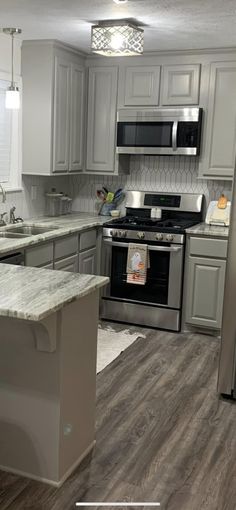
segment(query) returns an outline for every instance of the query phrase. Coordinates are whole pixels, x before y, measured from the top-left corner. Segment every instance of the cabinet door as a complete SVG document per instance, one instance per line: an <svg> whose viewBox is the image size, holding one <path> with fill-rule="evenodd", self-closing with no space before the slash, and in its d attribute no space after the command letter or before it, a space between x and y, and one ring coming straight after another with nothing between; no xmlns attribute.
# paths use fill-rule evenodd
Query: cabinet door
<svg viewBox="0 0 236 510"><path fill-rule="evenodd" d="M194 65L177 65L163 66L162 80L162 84L161 105L197 105L199 102L200 67L199 63Z"/></svg>
<svg viewBox="0 0 236 510"><path fill-rule="evenodd" d="M54 97L54 119L53 152L53 172L65 172L69 170L69 130L70 108L70 78L71 72L70 63L63 59L55 56L55 74Z"/></svg>
<svg viewBox="0 0 236 510"><path fill-rule="evenodd" d="M211 70L208 103L208 112L206 122L204 137L206 139L205 148L205 153L200 165L200 176L208 177L213 179L222 178L233 178L236 152L236 62L218 62L211 65Z"/></svg>
<svg viewBox="0 0 236 510"><path fill-rule="evenodd" d="M83 274L95 274L97 273L96 268L96 247L92 249L88 250L79 254L79 272Z"/></svg>
<svg viewBox="0 0 236 510"><path fill-rule="evenodd" d="M192 257L190 256L189 258L187 275L188 279L186 283L188 287L187 290L187 297L186 322L191 324L218 329L221 329L224 290L224 286L226 262L225 260Z"/></svg>
<svg viewBox="0 0 236 510"><path fill-rule="evenodd" d="M73 256L63 259L54 263L54 269L57 270L61 270L71 272L78 272L78 257L77 255L73 255Z"/></svg>
<svg viewBox="0 0 236 510"><path fill-rule="evenodd" d="M77 66L73 64L71 66L71 104L70 141L70 160L69 171L75 171L82 170L83 160L83 136L84 114L84 70L81 66Z"/></svg>
<svg viewBox="0 0 236 510"><path fill-rule="evenodd" d="M115 150L116 120L117 88L117 78L118 74L117 67L94 67L89 69L88 109L87 130L87 148L86 169L90 171L105 173L113 173L115 170Z"/></svg>
<svg viewBox="0 0 236 510"><path fill-rule="evenodd" d="M126 67L125 84L125 106L157 106L159 103L159 92L160 70L160 66L140 66L136 67Z"/></svg>

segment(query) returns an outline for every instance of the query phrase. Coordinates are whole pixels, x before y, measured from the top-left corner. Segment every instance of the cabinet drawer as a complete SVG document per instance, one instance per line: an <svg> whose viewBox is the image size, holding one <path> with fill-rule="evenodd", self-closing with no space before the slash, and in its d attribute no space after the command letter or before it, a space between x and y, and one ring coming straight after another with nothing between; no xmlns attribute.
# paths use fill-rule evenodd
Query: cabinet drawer
<svg viewBox="0 0 236 510"><path fill-rule="evenodd" d="M83 251L95 246L96 246L97 233L96 229L95 229L84 232L83 231L80 235L79 251Z"/></svg>
<svg viewBox="0 0 236 510"><path fill-rule="evenodd" d="M190 237L190 255L194 255L210 257L219 258L227 258L227 248L228 242L227 240L213 239L207 239L199 237Z"/></svg>
<svg viewBox="0 0 236 510"><path fill-rule="evenodd" d="M54 257L56 260L74 254L78 252L78 236L76 235L71 235L73 236L68 236L63 238L56 241L55 242Z"/></svg>
<svg viewBox="0 0 236 510"><path fill-rule="evenodd" d="M78 272L78 255L74 255L69 257L68 257L59 261L55 262L55 270L61 270L71 272Z"/></svg>
<svg viewBox="0 0 236 510"><path fill-rule="evenodd" d="M43 244L35 247L29 248L26 250L25 255L25 264L26 266L37 267L45 265L52 262L53 260L53 243L46 243L48 244Z"/></svg>

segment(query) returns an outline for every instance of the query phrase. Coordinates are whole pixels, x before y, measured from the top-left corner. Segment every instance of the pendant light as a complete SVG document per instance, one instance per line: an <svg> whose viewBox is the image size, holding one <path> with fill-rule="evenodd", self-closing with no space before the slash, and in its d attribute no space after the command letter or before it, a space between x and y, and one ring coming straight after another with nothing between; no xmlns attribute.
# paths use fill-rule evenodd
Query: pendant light
<svg viewBox="0 0 236 510"><path fill-rule="evenodd" d="M126 56L139 55L143 53L143 42L144 44L143 30L134 23L132 23L128 20L113 20L111 21L100 21L98 25L92 26L92 35L91 46L92 52L106 56Z"/></svg>
<svg viewBox="0 0 236 510"><path fill-rule="evenodd" d="M14 36L15 34L19 34L23 31L22 30L18 28L3 28L3 32L8 35L12 37L12 49L11 78L11 84L9 88L8 88L6 92L5 107L8 109L19 109L20 107L20 95L19 90L14 81Z"/></svg>

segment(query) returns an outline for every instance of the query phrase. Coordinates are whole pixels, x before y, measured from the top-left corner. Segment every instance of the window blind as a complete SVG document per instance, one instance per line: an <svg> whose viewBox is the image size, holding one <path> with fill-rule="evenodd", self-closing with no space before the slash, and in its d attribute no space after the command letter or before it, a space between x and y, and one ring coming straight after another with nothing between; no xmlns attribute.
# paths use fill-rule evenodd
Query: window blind
<svg viewBox="0 0 236 510"><path fill-rule="evenodd" d="M12 111L5 108L5 99L6 89L10 86L10 82L2 80L0 80L0 183L9 181L10 174L11 160L11 146L12 124Z"/></svg>

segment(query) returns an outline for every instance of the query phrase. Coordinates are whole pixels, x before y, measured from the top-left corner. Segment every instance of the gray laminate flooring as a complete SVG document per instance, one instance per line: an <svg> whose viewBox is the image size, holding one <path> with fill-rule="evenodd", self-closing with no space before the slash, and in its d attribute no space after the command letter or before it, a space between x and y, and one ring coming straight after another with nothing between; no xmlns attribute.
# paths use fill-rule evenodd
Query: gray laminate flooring
<svg viewBox="0 0 236 510"><path fill-rule="evenodd" d="M220 399L216 392L219 340L209 336L190 334L176 334L139 328L146 337L137 340L98 375L97 394L97 443L93 452L72 475L59 490L22 478L0 472L0 510L73 510L77 501L92 502L99 501L160 501L162 510L236 510L236 403Z"/></svg>

